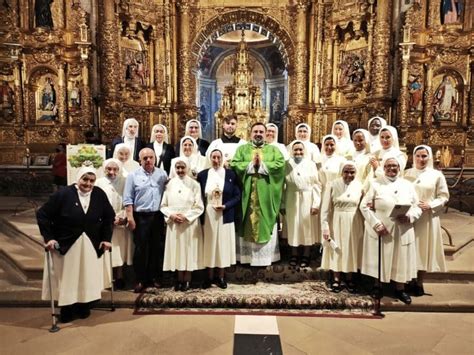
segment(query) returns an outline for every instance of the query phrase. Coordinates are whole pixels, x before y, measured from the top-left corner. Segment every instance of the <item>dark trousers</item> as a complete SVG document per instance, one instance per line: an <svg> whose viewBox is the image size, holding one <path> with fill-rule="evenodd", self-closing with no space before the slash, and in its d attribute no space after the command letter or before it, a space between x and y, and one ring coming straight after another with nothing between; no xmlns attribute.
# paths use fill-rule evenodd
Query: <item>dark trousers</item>
<svg viewBox="0 0 474 355"><path fill-rule="evenodd" d="M165 237L164 230L164 215L160 212L134 212L134 217L136 224L136 228L133 233L134 237L135 250L133 258L133 264L137 282L147 283L153 280L160 280L162 277Z"/></svg>

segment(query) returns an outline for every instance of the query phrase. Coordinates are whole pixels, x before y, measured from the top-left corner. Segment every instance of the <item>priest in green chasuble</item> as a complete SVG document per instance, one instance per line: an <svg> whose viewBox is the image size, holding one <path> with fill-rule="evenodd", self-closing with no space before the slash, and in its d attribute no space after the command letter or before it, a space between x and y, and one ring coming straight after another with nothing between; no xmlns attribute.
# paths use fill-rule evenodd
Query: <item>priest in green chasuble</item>
<svg viewBox="0 0 474 355"><path fill-rule="evenodd" d="M254 266L267 266L280 259L276 223L281 201L285 170L285 160L279 149L264 142L266 127L261 123L255 123L251 129L251 140L246 144L240 146L237 150L230 165L240 178L243 184L242 201L242 210L243 222L237 244L237 259L242 263L248 263Z"/></svg>

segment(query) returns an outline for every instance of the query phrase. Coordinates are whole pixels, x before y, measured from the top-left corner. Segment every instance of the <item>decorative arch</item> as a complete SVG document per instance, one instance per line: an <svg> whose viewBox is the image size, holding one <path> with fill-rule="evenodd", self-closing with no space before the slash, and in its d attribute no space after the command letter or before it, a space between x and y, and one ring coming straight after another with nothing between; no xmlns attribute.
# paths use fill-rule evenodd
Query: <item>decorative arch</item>
<svg viewBox="0 0 474 355"><path fill-rule="evenodd" d="M235 49L229 49L219 54L215 59L211 67L211 69L209 75L210 78L214 78L216 74L216 72L218 68L224 59L231 55L235 54ZM271 70L268 65L267 61L263 58L261 54L253 49L249 49L250 52L263 68L265 73L265 77L267 78L271 76Z"/></svg>
<svg viewBox="0 0 474 355"><path fill-rule="evenodd" d="M294 54L295 50L293 41L287 30L275 19L268 15L244 9L239 9L217 15L204 25L191 42L191 50L196 59L196 63L200 62L206 51L213 42L222 35L226 33L238 30L249 30L257 32L265 36L273 42L279 50L286 67L289 72L291 71L291 64L294 60Z"/></svg>

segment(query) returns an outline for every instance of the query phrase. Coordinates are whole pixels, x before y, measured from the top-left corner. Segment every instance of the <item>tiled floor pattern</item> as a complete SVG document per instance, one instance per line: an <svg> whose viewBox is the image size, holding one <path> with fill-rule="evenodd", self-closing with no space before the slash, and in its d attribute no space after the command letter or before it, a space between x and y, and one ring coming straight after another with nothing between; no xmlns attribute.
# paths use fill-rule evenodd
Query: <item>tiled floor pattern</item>
<svg viewBox="0 0 474 355"><path fill-rule="evenodd" d="M165 315L139 316L133 315L131 309L120 309L115 312L94 309L90 318L63 325L61 330L54 334L49 333L50 319L48 309L2 308L0 312L0 354L7 354L184 354L232 354L234 347L234 333L236 325L236 316L194 315ZM355 319L308 317L276 317L283 354L459 354L474 354L474 314L464 313L400 313L387 313L385 319Z"/></svg>

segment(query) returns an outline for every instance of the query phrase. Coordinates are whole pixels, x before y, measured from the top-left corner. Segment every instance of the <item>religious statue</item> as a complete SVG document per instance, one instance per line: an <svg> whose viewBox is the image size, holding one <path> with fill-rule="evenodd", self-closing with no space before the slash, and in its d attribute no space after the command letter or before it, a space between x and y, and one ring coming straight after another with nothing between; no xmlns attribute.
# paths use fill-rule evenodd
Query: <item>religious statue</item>
<svg viewBox="0 0 474 355"><path fill-rule="evenodd" d="M56 93L52 79L48 76L45 80L45 84L42 90L41 95L41 100L38 108L42 111L42 115L40 116L40 120L47 120L51 121L56 119L57 112L56 101Z"/></svg>
<svg viewBox="0 0 474 355"><path fill-rule="evenodd" d="M441 24L447 24L458 23L461 21L461 17L463 10L463 0L441 0Z"/></svg>
<svg viewBox="0 0 474 355"><path fill-rule="evenodd" d="M80 91L75 80L74 82L73 80L72 85L69 94L70 101L70 105L69 106L73 108L78 108L81 106Z"/></svg>
<svg viewBox="0 0 474 355"><path fill-rule="evenodd" d="M433 112L433 116L436 121L443 120L452 120L456 110L457 102L456 104L457 90L453 85L451 79L450 75L445 75L442 81L436 90L434 96L433 106L434 108Z"/></svg>
<svg viewBox="0 0 474 355"><path fill-rule="evenodd" d="M51 10L51 5L53 1L54 0L35 0L35 27L40 27L53 28L53 22Z"/></svg>
<svg viewBox="0 0 474 355"><path fill-rule="evenodd" d="M0 107L2 110L7 109L12 109L14 104L14 93L7 81L3 81L0 85Z"/></svg>
<svg viewBox="0 0 474 355"><path fill-rule="evenodd" d="M418 75L416 76L411 76L410 79L409 86L408 84L410 97L409 104L409 110L412 111L420 111L421 109L422 95L422 84L420 83L420 79Z"/></svg>
<svg viewBox="0 0 474 355"><path fill-rule="evenodd" d="M356 54L349 54L345 56L341 66L341 73L339 82L342 85L354 84L361 83L365 77L364 59Z"/></svg>

